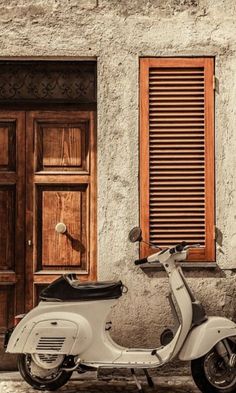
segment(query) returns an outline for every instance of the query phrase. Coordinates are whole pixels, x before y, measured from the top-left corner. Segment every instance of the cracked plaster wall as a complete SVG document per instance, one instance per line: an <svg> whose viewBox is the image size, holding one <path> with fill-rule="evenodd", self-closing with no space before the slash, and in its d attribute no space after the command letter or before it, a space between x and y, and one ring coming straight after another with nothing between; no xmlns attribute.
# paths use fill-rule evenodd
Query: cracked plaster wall
<svg viewBox="0 0 236 393"><path fill-rule="evenodd" d="M218 272L212 272L203 269L187 273L190 284L211 313L235 317L235 297L236 287L234 271L236 267L236 184L235 180L236 160L236 109L236 3L232 0L136 0L132 1L102 0L0 0L0 42L1 56L96 56L98 60L98 267L99 279L121 279L129 288L128 294L122 298L113 312L114 325L113 336L123 345L154 346L158 341L161 330L171 323L167 301L167 278L159 272L145 274L141 269L134 267L133 261L138 255L137 247L126 242L129 228L139 223L138 156L138 77L140 56L215 56L218 87L216 94L216 212L217 227L222 234L222 248L217 253Z"/></svg>

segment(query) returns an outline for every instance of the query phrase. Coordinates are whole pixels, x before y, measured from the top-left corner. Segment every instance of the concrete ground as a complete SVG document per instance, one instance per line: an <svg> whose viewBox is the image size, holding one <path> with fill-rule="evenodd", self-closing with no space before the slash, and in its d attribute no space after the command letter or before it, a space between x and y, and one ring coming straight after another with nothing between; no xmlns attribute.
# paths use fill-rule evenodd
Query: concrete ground
<svg viewBox="0 0 236 393"><path fill-rule="evenodd" d="M109 393L113 392L116 393L121 392L136 393L137 389L135 384L132 379L133 378L127 379L122 378L112 379L112 380L108 378L96 380L96 373L88 373L81 375L74 373L71 380L62 388L57 392L78 393L78 392L85 393ZM175 377L162 376L153 378L155 383L155 389L148 388L146 382L142 379L138 379L143 381L143 387L146 393L199 393L199 390L195 386L190 377L183 377L179 376ZM25 383L17 372L1 373L0 371L0 393L35 393L36 391Z"/></svg>

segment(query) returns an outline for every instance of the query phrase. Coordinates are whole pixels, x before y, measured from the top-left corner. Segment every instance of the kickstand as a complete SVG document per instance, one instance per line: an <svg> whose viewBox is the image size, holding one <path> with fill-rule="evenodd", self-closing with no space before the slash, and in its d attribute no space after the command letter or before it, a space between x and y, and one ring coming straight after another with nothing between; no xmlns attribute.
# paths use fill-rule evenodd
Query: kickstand
<svg viewBox="0 0 236 393"><path fill-rule="evenodd" d="M136 385L138 389L138 392L140 393L144 393L144 391L141 384L138 380L136 376L135 372L133 368L131 368L131 370L132 376Z"/></svg>
<svg viewBox="0 0 236 393"><path fill-rule="evenodd" d="M150 375L149 374L147 369L143 369L145 375L147 380L148 385L150 386L148 387L154 388L154 383Z"/></svg>

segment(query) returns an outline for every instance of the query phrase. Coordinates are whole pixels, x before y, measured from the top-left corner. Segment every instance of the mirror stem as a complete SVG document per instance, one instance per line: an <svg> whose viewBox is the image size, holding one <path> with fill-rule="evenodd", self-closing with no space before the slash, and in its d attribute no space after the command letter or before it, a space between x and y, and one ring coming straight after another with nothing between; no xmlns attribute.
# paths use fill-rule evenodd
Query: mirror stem
<svg viewBox="0 0 236 393"><path fill-rule="evenodd" d="M162 248L158 246L153 244L154 243L147 242L143 240L140 241L143 242L143 243L148 245L152 247L150 248L154 248L157 249L162 250Z"/></svg>

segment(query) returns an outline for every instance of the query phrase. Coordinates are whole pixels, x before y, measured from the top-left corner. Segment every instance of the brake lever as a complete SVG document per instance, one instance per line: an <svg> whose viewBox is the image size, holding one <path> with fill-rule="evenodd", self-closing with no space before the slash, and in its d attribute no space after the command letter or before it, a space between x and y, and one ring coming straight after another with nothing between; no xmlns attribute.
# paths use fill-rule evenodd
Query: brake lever
<svg viewBox="0 0 236 393"><path fill-rule="evenodd" d="M204 248L204 246L202 246L199 244L195 244L191 245L188 245L184 247L184 250L186 250L194 248Z"/></svg>

